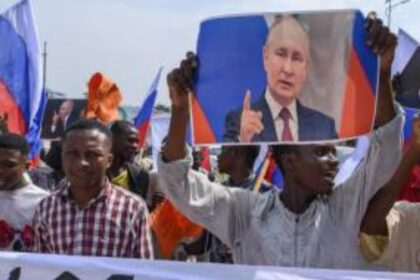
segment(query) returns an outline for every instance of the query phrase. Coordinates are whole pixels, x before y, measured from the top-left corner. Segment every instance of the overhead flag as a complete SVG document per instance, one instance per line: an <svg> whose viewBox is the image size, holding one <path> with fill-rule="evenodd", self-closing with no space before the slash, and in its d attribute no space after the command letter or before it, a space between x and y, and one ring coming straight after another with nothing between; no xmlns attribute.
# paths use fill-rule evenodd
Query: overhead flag
<svg viewBox="0 0 420 280"><path fill-rule="evenodd" d="M142 147L144 144L149 127L154 105L156 100L157 94L157 88L159 83L160 77L162 70L162 66L158 72L147 93L146 98L140 108L138 113L134 120L135 126L137 127L140 140L139 146Z"/></svg>
<svg viewBox="0 0 420 280"><path fill-rule="evenodd" d="M22 0L10 8L0 15L0 115L8 113L8 127L10 131L18 134L25 135L30 147L30 152L29 156L33 158L37 156L42 146L40 138L40 133L43 115L47 99L43 83L42 61L39 43L30 0Z"/></svg>

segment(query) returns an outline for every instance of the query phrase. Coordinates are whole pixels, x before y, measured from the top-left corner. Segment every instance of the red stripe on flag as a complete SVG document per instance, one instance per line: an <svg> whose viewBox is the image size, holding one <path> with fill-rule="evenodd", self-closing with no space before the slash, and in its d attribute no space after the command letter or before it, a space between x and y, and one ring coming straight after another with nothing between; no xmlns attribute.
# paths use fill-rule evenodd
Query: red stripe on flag
<svg viewBox="0 0 420 280"><path fill-rule="evenodd" d="M214 134L204 113L198 101L194 95L192 95L192 105L193 123L195 144L204 144L215 143L216 139Z"/></svg>
<svg viewBox="0 0 420 280"><path fill-rule="evenodd" d="M17 134L24 135L26 134L26 124L24 116L21 111L19 107L15 102L4 84L0 80L0 98L1 102L0 111L0 116L7 112L8 116L7 124L9 131Z"/></svg>
<svg viewBox="0 0 420 280"><path fill-rule="evenodd" d="M150 122L150 120L147 120L142 123L138 129L139 143L139 148L142 148L145 142L146 138L146 134L147 134Z"/></svg>
<svg viewBox="0 0 420 280"><path fill-rule="evenodd" d="M348 70L348 77L346 83L346 88L341 119L340 138L352 137L370 132L374 116L375 95L372 91L368 80L365 74L362 66L354 49L352 47Z"/></svg>

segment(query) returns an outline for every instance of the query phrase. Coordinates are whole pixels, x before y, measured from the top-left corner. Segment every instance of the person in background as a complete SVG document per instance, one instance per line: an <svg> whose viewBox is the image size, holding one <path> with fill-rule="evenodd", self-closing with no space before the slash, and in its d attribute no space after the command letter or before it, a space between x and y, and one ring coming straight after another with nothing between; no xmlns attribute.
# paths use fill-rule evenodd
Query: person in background
<svg viewBox="0 0 420 280"><path fill-rule="evenodd" d="M420 273L420 267L419 258L420 246L418 239L420 232L420 203L416 203L405 201L396 202L404 191L405 186L409 180L413 168L420 163L420 117L418 116L413 119L413 133L412 140L407 149L396 171L390 179L375 195L370 202L363 219L360 230L360 248L366 260L378 264L386 265L391 271L399 271Z"/></svg>
<svg viewBox="0 0 420 280"><path fill-rule="evenodd" d="M151 212L164 194L158 191L157 173L148 171L143 169L135 161L136 157L139 153L139 137L136 127L130 122L122 120L118 120L113 123L110 128L113 139L112 152L114 156L111 166L107 172L110 179L113 183L141 196L147 203Z"/></svg>
<svg viewBox="0 0 420 280"><path fill-rule="evenodd" d="M26 139L22 136L15 134L4 133L6 134L0 134L0 251L30 251L34 238L33 234L32 221L36 208L41 200L46 197L49 193L31 183L24 174L29 165L27 157L29 149Z"/></svg>

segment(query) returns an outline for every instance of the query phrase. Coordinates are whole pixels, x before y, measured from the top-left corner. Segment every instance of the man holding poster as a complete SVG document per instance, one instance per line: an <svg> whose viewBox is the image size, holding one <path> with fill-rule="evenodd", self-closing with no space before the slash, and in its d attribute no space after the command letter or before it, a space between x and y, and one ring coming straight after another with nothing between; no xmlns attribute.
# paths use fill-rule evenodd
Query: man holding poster
<svg viewBox="0 0 420 280"><path fill-rule="evenodd" d="M373 13L364 21L367 34L365 41L375 53L381 55L379 96L375 121L376 129L371 136L370 145L366 159L348 180L334 187L334 178L338 169L335 146L325 144L273 146L273 155L275 162L282 169L284 180L284 189L280 191L274 189L264 194L259 194L235 188L226 188L191 170L190 165L191 160L186 157L185 145L189 111L189 102L188 97L194 84L193 75L197 65L194 57L190 56L168 76L168 82L172 104L171 120L168 137L159 164L160 179L168 198L191 220L204 226L232 249L233 258L235 263L243 264L352 269L361 269L367 266L358 248L358 237L361 221L369 201L386 181L396 168L401 154L399 146L401 140L402 116L401 110L395 107L390 84L390 70L397 40Z"/></svg>
<svg viewBox="0 0 420 280"><path fill-rule="evenodd" d="M242 108L228 113L225 123L225 131L223 137L225 142L287 142L311 140L325 140L338 138L335 126L334 119L316 110L306 107L299 102L298 98L307 78L310 61L310 43L309 36L303 25L295 18L291 16L284 16L275 21L270 28L263 49L263 61L267 79L267 88L262 97L256 102L251 105L251 92L247 92L244 99Z"/></svg>

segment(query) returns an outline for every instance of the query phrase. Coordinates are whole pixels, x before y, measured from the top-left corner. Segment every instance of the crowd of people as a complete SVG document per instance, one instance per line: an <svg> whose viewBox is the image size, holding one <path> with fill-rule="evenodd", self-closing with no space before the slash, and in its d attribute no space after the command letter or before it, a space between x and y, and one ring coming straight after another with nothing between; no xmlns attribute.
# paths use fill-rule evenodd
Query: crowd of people
<svg viewBox="0 0 420 280"><path fill-rule="evenodd" d="M139 163L139 137L134 123L118 120L107 126L96 119L88 118L63 126L63 134L42 157L43 165L50 169L40 177L40 169L30 170L27 156L29 148L24 137L8 131L6 117L0 117L0 250L57 254L152 259L163 258L162 250L170 247L171 259L212 262L242 264L349 269L381 269L420 272L418 257L420 250L416 237L420 232L420 205L412 202L396 202L405 191L412 171L420 160L420 118L413 121L413 139L402 156L401 131L404 120L402 109L394 100L390 73L397 39L376 17L368 17L365 24L368 34L367 43L380 57L379 90L374 130L364 159L347 180L337 185L333 182L339 169L336 146L329 144L291 145L274 145L270 147L273 159L282 172L284 185L282 190L268 184L255 188L259 177L252 170L260 149L257 145L223 146L217 160L217 172L228 176L213 175L200 170L199 157L195 156L186 143L189 109L188 95L193 93L195 75L199 62L192 52L168 76L167 81L172 105L169 132L163 143L157 166L158 172L153 172ZM156 222L160 208L168 203L172 204L174 218L165 219L168 229L182 214L200 229L195 235L176 239L176 244L163 244L162 231L156 230Z"/></svg>

